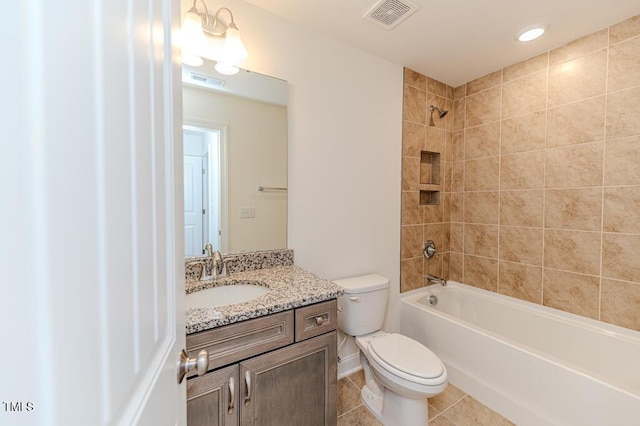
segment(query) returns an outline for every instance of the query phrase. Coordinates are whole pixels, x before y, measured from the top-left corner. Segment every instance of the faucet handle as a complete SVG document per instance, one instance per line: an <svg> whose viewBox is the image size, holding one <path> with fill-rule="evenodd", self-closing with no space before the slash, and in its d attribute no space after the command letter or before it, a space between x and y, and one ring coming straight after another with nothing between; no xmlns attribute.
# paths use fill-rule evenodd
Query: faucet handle
<svg viewBox="0 0 640 426"><path fill-rule="evenodd" d="M226 264L230 262L234 262L238 260L237 256L226 256L228 257L224 257L223 261L225 265Z"/></svg>
<svg viewBox="0 0 640 426"><path fill-rule="evenodd" d="M203 280L206 275L206 265L204 261L200 260L193 260L188 262L187 262L186 266L191 267L196 267L194 272L198 271L197 272L198 281L199 280Z"/></svg>
<svg viewBox="0 0 640 426"><path fill-rule="evenodd" d="M207 256L211 257L212 256L213 248L211 243L207 243L204 248L204 249L206 252Z"/></svg>
<svg viewBox="0 0 640 426"><path fill-rule="evenodd" d="M236 256L228 256L223 259L223 268L226 268L226 273L229 274L229 266L228 264L232 262L236 262L238 259L238 257Z"/></svg>
<svg viewBox="0 0 640 426"><path fill-rule="evenodd" d="M435 243L433 240L429 240L423 243L423 254L425 258L430 259L435 255L439 254L438 253Z"/></svg>

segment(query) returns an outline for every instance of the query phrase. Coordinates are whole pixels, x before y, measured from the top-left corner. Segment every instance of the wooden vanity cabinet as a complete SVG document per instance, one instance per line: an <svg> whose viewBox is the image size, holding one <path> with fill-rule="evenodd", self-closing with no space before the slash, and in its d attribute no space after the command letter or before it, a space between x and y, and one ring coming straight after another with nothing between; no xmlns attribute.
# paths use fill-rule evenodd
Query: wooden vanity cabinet
<svg viewBox="0 0 640 426"><path fill-rule="evenodd" d="M203 426L218 425L233 426L238 424L238 401L239 367L237 364L229 367L219 369L200 377L187 380L187 425L192 426Z"/></svg>
<svg viewBox="0 0 640 426"><path fill-rule="evenodd" d="M335 425L337 421L337 362L336 301L332 300L274 315L288 314L296 323L295 341L274 350L248 358L240 356L237 363L211 371L203 376L190 378L187 383L187 398L188 426L215 425L302 425L317 426ZM274 323L270 316L243 322L243 329L262 329L261 322ZM215 339L216 330L228 337L226 326L208 331ZM261 344L257 340L254 345L247 341L245 332L243 344L250 347ZM189 353L196 350L190 347L187 339ZM226 346L232 346L225 337ZM207 343L199 339L201 345Z"/></svg>
<svg viewBox="0 0 640 426"><path fill-rule="evenodd" d="M337 375L336 370L336 331L244 361L240 363L241 387L241 399L240 424L245 425L271 425L276 426L289 425L322 426L335 424L337 419L336 396Z"/></svg>

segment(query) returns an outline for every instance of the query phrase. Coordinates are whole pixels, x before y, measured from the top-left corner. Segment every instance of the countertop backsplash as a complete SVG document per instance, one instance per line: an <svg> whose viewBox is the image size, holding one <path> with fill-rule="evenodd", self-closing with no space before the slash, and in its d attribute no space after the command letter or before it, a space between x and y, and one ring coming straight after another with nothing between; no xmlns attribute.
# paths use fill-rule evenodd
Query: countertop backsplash
<svg viewBox="0 0 640 426"><path fill-rule="evenodd" d="M262 269L271 268L279 266L289 266L294 264L294 254L293 250L285 249L278 250L273 250L233 253L225 254L223 258L233 258L234 260L227 263L227 273L231 274ZM185 280L190 281L197 280L199 273L199 266L189 263L198 260L205 262L207 270L207 276L211 276L212 266L212 262L210 257L206 256L201 256L197 257L185 258Z"/></svg>

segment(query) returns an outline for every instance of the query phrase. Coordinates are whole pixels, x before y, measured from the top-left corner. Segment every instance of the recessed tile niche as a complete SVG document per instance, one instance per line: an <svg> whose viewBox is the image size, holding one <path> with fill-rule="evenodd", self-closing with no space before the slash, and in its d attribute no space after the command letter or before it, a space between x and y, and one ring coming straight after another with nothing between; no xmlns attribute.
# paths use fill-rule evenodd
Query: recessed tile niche
<svg viewBox="0 0 640 426"><path fill-rule="evenodd" d="M427 151L421 151L420 166L420 184L429 184L440 185L440 153Z"/></svg>
<svg viewBox="0 0 640 426"><path fill-rule="evenodd" d="M421 151L420 164L420 185L440 185L440 153L427 151ZM433 189L420 189L420 205L440 205L440 191Z"/></svg>
<svg viewBox="0 0 640 426"><path fill-rule="evenodd" d="M435 190L420 190L420 205L440 205L440 192Z"/></svg>

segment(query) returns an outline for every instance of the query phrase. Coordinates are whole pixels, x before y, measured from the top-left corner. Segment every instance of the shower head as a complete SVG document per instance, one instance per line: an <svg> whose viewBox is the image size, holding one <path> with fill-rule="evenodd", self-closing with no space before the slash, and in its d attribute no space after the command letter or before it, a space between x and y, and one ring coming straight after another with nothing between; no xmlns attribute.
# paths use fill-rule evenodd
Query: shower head
<svg viewBox="0 0 640 426"><path fill-rule="evenodd" d="M435 111L437 111L439 115L439 118L443 118L447 115L448 111L432 105L429 108L429 110L431 114Z"/></svg>
<svg viewBox="0 0 640 426"><path fill-rule="evenodd" d="M429 126L435 126L435 124L433 120L433 112L437 110L439 118L443 118L447 115L448 111L432 105L429 106L430 117Z"/></svg>

